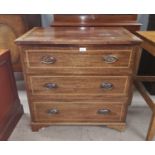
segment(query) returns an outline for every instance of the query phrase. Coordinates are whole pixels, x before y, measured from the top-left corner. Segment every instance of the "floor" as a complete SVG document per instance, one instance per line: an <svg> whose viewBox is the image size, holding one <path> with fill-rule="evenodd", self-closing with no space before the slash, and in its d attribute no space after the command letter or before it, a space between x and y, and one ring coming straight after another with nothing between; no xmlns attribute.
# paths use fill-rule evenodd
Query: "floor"
<svg viewBox="0 0 155 155"><path fill-rule="evenodd" d="M22 105L23 103L25 113L22 117L11 136L9 139L11 141L65 141L117 141L144 141L146 136L147 131L151 115L151 112L144 101L141 97L139 93L135 90L132 104L129 108L128 114L127 117L127 127L125 131L121 132L119 132L115 130L100 126L53 126L46 128L42 129L38 132L32 132L29 125L30 121L30 119L27 100L26 94L24 88L22 91L20 88L19 94L21 101ZM155 100L155 96L151 96L154 98Z"/></svg>

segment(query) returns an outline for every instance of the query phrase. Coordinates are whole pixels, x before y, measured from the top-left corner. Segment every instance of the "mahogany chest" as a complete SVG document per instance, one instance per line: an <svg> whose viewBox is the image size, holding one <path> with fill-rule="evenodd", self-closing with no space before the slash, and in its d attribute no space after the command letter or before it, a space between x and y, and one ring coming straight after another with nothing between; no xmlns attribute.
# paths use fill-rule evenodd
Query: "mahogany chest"
<svg viewBox="0 0 155 155"><path fill-rule="evenodd" d="M21 55L23 68L31 114L31 126L33 131L36 131L43 127L51 125L103 125L120 130L124 129L128 105L130 103L132 96L132 82L136 69L138 63L139 47L141 40L124 28L106 27L51 27L47 28L34 28L16 40L16 43L22 48Z"/></svg>
<svg viewBox="0 0 155 155"><path fill-rule="evenodd" d="M11 60L10 53L8 50L0 49L0 140L7 140L17 123L23 113L23 109L20 103L19 97L18 97L16 85L15 80L13 73L13 70L11 64Z"/></svg>

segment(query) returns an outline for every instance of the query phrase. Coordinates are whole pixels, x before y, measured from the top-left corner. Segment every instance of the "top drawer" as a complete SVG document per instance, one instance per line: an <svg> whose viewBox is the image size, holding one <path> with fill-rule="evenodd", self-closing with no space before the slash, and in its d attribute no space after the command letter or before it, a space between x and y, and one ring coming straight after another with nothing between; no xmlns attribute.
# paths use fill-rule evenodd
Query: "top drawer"
<svg viewBox="0 0 155 155"><path fill-rule="evenodd" d="M91 50L84 48L79 48L75 49L59 49L61 50L55 49L30 49L25 51L24 54L24 62L26 66L26 72L29 73L35 73L39 72L57 74L87 74L85 75L92 74L98 75L111 74L122 74L126 73L128 74L132 73L132 70L134 62L133 63L134 57L134 52L130 49L108 49Z"/></svg>

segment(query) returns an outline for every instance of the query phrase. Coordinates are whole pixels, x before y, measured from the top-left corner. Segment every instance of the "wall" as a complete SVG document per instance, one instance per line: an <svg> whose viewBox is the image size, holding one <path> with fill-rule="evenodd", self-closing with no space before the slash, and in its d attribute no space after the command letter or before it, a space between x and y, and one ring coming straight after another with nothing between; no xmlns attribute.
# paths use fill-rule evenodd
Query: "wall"
<svg viewBox="0 0 155 155"><path fill-rule="evenodd" d="M141 26L141 30L146 30L148 25L148 22L149 14L141 14L139 15L138 16L138 22L142 23L144 25Z"/></svg>
<svg viewBox="0 0 155 155"><path fill-rule="evenodd" d="M52 23L53 19L53 15L47 14L43 14L42 16L41 14L42 25L43 27L47 27Z"/></svg>

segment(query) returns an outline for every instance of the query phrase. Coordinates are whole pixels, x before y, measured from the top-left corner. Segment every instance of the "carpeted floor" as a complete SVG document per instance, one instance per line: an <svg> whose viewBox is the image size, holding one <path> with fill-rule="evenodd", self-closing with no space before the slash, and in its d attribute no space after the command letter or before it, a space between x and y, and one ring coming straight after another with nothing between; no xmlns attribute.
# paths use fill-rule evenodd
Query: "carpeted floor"
<svg viewBox="0 0 155 155"><path fill-rule="evenodd" d="M127 119L127 127L125 131L121 132L119 132L115 130L100 126L53 126L46 128L42 129L38 132L32 132L29 125L30 121L27 99L26 95L25 90L20 90L19 93L20 98L22 105L23 103L25 113L22 117L11 136L9 139L11 141L70 141L103 141L141 141L145 140L150 119L151 115L151 111L150 110L146 105L146 104L137 91L135 91L133 100L128 112Z"/></svg>

